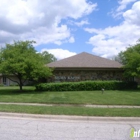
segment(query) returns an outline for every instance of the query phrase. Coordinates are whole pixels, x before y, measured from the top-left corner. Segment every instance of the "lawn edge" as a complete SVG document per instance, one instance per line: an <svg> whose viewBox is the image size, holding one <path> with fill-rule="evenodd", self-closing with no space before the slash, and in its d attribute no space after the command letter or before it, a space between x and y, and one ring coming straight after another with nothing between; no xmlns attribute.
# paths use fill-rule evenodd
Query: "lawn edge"
<svg viewBox="0 0 140 140"><path fill-rule="evenodd" d="M60 120L76 120L91 121L133 121L140 122L140 117L114 117L98 116L86 116L70 115L56 115L44 114L46 115L42 114L35 114L19 113L4 112L0 112L0 117L14 117L29 118L42 119L57 120L55 119Z"/></svg>

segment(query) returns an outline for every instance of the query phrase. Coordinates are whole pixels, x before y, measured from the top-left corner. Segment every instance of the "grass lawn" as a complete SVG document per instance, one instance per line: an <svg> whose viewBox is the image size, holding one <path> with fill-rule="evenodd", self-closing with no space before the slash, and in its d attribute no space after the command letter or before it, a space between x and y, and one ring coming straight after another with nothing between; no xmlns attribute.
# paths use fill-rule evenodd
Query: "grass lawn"
<svg viewBox="0 0 140 140"><path fill-rule="evenodd" d="M15 102L34 103L43 103L50 104L48 103L65 104L87 104L106 105L136 105L140 106L140 90L118 91L119 90L110 91L112 90L106 91L105 91L103 95L101 91L86 91L60 92L42 92L34 91L35 88L33 87L23 87L24 91L22 93L18 91L19 87L0 87L0 102Z"/></svg>
<svg viewBox="0 0 140 140"><path fill-rule="evenodd" d="M140 117L140 109L136 108L135 109L131 108L130 109L118 108L113 108L115 109L109 108L93 108L75 107L59 107L61 106L56 107L36 106L31 106L13 105L0 105L0 112L10 112L21 113L38 114L44 114L61 115L72 115L89 116L111 116L130 117Z"/></svg>

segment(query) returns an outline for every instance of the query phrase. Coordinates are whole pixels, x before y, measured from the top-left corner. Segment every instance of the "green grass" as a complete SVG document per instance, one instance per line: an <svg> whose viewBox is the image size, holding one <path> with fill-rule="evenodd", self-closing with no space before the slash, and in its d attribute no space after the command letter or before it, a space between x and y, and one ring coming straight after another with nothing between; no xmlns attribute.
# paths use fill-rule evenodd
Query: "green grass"
<svg viewBox="0 0 140 140"><path fill-rule="evenodd" d="M136 105L140 106L140 90L119 91L118 90L110 91L112 90L106 91L105 91L103 95L101 91L82 91L64 92L38 92L33 90L36 88L32 87L23 87L24 91L24 92L20 93L18 89L20 87L0 87L0 102L15 102L34 103L43 103L50 104L48 103L63 104L87 104L106 105Z"/></svg>
<svg viewBox="0 0 140 140"><path fill-rule="evenodd" d="M140 117L140 109L136 108L135 109L131 108L132 109L117 108L111 109L113 108L93 108L75 107L59 107L61 106L55 107L37 106L31 106L13 105L0 105L0 112L10 112L21 113L38 114L44 114L61 115L72 115L89 116L112 116L129 117Z"/></svg>
<svg viewBox="0 0 140 140"><path fill-rule="evenodd" d="M88 104L109 105L140 105L140 90L118 91L114 91L108 90L110 91L105 91L103 95L101 91L85 91L63 92L40 92L34 91L35 87L23 87L24 91L23 92L19 92L18 87L0 87L0 102L8 102L39 103L46 103L46 104L50 103L61 104ZM138 108L92 108L80 107L76 106L74 107L66 106L68 107L62 106L34 106L12 105L2 105L1 103L0 108L0 112L10 112L21 113L38 114L42 114L63 115L70 115L91 116L108 116L133 117L140 117L140 109Z"/></svg>

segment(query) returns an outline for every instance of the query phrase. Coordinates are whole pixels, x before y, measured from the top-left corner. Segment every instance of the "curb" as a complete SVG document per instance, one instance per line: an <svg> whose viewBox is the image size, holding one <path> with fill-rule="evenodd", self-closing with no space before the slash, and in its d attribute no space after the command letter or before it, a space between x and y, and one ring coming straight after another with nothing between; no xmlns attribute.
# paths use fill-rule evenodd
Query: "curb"
<svg viewBox="0 0 140 140"><path fill-rule="evenodd" d="M0 117L14 117L27 118L42 119L57 120L71 120L75 121L73 120L86 121L106 121L104 122L109 121L114 121L112 122L121 121L119 122L123 121L122 122L126 121L135 122L139 122L140 124L140 117L105 117L95 116L97 117L91 116L76 116L60 115L48 115L32 114L18 113L14 113L0 112Z"/></svg>

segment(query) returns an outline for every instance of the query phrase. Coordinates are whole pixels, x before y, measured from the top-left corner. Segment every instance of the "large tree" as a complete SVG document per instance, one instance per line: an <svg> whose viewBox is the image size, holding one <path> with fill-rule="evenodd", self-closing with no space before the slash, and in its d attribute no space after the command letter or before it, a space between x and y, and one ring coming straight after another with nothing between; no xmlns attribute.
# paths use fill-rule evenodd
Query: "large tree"
<svg viewBox="0 0 140 140"><path fill-rule="evenodd" d="M57 60L55 56L52 54L46 51L45 51L41 53L42 58L43 56L44 64L49 64L47 63L53 62Z"/></svg>
<svg viewBox="0 0 140 140"><path fill-rule="evenodd" d="M2 48L0 52L0 73L4 76L15 82L20 86L20 90L22 90L22 87L25 81L30 80L37 80L40 78L46 77L51 75L51 69L44 65L44 60L36 51L33 46L34 41L18 41L11 44L6 44L6 47ZM15 80L11 78L12 76L16 77L17 80Z"/></svg>
<svg viewBox="0 0 140 140"><path fill-rule="evenodd" d="M130 77L140 77L140 44L139 40L136 44L127 48L126 51L123 51L119 53L117 57L116 57L118 61L122 63L124 65L125 73L124 72L125 76Z"/></svg>

